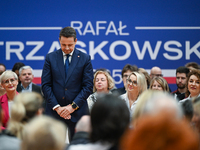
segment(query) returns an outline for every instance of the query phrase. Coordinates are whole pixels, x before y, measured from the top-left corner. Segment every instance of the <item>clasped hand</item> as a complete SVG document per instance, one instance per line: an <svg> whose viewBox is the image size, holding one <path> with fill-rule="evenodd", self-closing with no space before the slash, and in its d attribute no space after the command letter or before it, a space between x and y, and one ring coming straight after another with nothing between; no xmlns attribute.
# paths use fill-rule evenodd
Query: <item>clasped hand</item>
<svg viewBox="0 0 200 150"><path fill-rule="evenodd" d="M61 106L55 109L56 111L60 116L61 117L65 119L71 119L71 113L73 113L75 111L70 104L69 105L62 107Z"/></svg>

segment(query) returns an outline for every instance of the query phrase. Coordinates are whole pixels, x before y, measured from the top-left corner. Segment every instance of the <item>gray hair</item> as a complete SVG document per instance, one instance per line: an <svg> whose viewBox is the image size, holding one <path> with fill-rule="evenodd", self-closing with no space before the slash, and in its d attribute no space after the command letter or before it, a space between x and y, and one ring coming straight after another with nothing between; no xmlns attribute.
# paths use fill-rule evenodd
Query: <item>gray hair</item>
<svg viewBox="0 0 200 150"><path fill-rule="evenodd" d="M4 71L0 77L0 83L3 83L3 81L9 79L7 78L14 77L17 81L18 79L18 77L16 73L12 71Z"/></svg>
<svg viewBox="0 0 200 150"><path fill-rule="evenodd" d="M22 70L29 69L30 69L33 74L33 69L29 66L24 66L20 68L19 71L19 77L21 74Z"/></svg>
<svg viewBox="0 0 200 150"><path fill-rule="evenodd" d="M152 94L152 96L148 98L148 99L142 111L142 114L157 114L161 112L161 111L165 111L168 112L173 113L174 117L178 118L176 119L181 119L183 116L183 112L181 107L177 101L177 100L172 97L173 96L167 93L168 92L156 91L156 94Z"/></svg>

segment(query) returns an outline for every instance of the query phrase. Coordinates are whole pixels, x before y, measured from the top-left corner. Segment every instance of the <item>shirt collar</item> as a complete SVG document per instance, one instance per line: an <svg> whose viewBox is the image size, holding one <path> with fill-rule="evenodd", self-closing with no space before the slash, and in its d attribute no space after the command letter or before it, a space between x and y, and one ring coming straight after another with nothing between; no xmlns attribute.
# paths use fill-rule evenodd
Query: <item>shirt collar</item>
<svg viewBox="0 0 200 150"><path fill-rule="evenodd" d="M74 50L70 53L68 54L71 56L72 56L74 52ZM66 55L62 50L63 56L67 56Z"/></svg>

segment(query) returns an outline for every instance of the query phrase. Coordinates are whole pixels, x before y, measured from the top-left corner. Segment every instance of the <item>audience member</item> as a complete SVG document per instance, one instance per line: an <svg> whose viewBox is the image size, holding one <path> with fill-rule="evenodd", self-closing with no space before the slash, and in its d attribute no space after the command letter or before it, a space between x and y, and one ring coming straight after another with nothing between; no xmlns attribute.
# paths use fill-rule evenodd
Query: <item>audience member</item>
<svg viewBox="0 0 200 150"><path fill-rule="evenodd" d="M23 133L24 125L28 122L34 117L38 115L41 115L43 110L42 107L42 103L43 99L41 95L37 93L33 92L28 92L24 93L21 93L16 96L14 100L14 102L11 109L11 117L8 123L7 132L15 136L20 139L23 139L22 134L23 136Z"/></svg>
<svg viewBox="0 0 200 150"><path fill-rule="evenodd" d="M198 63L194 62L190 62L186 64L185 67L188 67L186 68L190 69L190 71L195 69L199 70L197 69L200 69L200 67Z"/></svg>
<svg viewBox="0 0 200 150"><path fill-rule="evenodd" d="M126 83L128 76L132 73L130 72L138 71L138 67L135 65L126 64L122 70L121 75L124 86L115 90L112 91L112 93L116 93L120 95L125 94L126 93L126 89L127 83Z"/></svg>
<svg viewBox="0 0 200 150"><path fill-rule="evenodd" d="M193 104L194 114L192 120L192 121L194 124L198 132L200 138L200 97L196 98L193 99Z"/></svg>
<svg viewBox="0 0 200 150"><path fill-rule="evenodd" d="M5 70L6 72L6 66L2 63L0 63L0 76Z"/></svg>
<svg viewBox="0 0 200 150"><path fill-rule="evenodd" d="M161 91L170 92L169 87L167 82L164 78L159 76L155 76L151 81L150 83L150 87L149 88L153 90L160 90Z"/></svg>
<svg viewBox="0 0 200 150"><path fill-rule="evenodd" d="M119 97L123 100L124 100L130 112L130 116L132 116L134 113L135 106L138 101L140 94L146 90L147 89L147 85L146 83L145 76L141 73L137 72L133 72L128 76L127 83L127 92Z"/></svg>
<svg viewBox="0 0 200 150"><path fill-rule="evenodd" d="M90 136L90 139L91 143L74 145L70 146L69 150L89 150L87 149L94 150L106 150L108 149L117 150L120 139L124 132L127 128L129 124L129 120L130 116L129 115L129 111L126 105L119 97L109 94L101 96L99 96L97 101L94 105L91 112L91 124L92 128Z"/></svg>
<svg viewBox="0 0 200 150"><path fill-rule="evenodd" d="M18 77L18 81L20 85L21 82L19 78L19 69L24 66L25 66L25 64L21 62L16 62L18 63L15 63L12 69L12 71L16 73Z"/></svg>
<svg viewBox="0 0 200 150"><path fill-rule="evenodd" d="M65 143L66 129L65 125L61 122L52 118L45 116L38 116L40 117L36 117L25 126L22 143L21 146L21 150L64 150L65 146Z"/></svg>
<svg viewBox="0 0 200 150"><path fill-rule="evenodd" d="M162 77L163 77L163 76L161 68L157 67L157 66L153 67L152 67L150 72L150 76L152 80L155 76Z"/></svg>
<svg viewBox="0 0 200 150"><path fill-rule="evenodd" d="M157 93L151 95L153 96L149 97L141 113L143 115L147 114L152 115L159 114L161 112L165 111L165 113L170 113L172 118L176 118L180 120L183 118L183 113L181 107L177 101L173 97L170 93L163 92L161 91L157 91Z"/></svg>
<svg viewBox="0 0 200 150"><path fill-rule="evenodd" d="M2 133L2 129L0 127L0 150L19 150L20 148L20 140L15 137L9 136L5 134ZM3 113L3 111L0 104L0 126L2 126L2 122L3 118L2 119Z"/></svg>
<svg viewBox="0 0 200 150"><path fill-rule="evenodd" d="M3 127L6 127L7 125L7 123L10 117L11 111L11 105L12 107L14 97L19 93L16 90L18 83L18 77L16 73L11 71L5 71L0 77L0 82L3 88L5 89L6 93L4 95L0 96L0 100L2 108L4 112L3 119L4 117L3 123Z"/></svg>
<svg viewBox="0 0 200 150"><path fill-rule="evenodd" d="M185 94L187 98L184 99L179 102L181 102L185 101L185 100L197 97L200 97L200 70L192 70L188 75L186 84L187 90Z"/></svg>
<svg viewBox="0 0 200 150"><path fill-rule="evenodd" d="M138 71L144 74L144 75L146 79L147 84L147 88L149 88L150 84L151 78L147 71L143 68L139 68L139 70Z"/></svg>
<svg viewBox="0 0 200 150"><path fill-rule="evenodd" d="M138 124L137 128L133 129L129 129L124 135L121 144L121 149L128 150L134 150L132 149L141 150L198 150L199 145L197 136L188 124L182 120L178 120L169 114L164 111L152 116L150 115L144 116L138 120Z"/></svg>
<svg viewBox="0 0 200 150"><path fill-rule="evenodd" d="M41 94L41 87L33 83L32 82L32 81L34 77L33 73L33 69L29 66L24 66L20 68L19 71L19 78L21 82L21 84L18 84L17 89L18 92L33 92L31 91Z"/></svg>
<svg viewBox="0 0 200 150"><path fill-rule="evenodd" d="M114 82L112 78L109 74L108 72L104 71L97 71L94 76L93 82L94 86L93 87L93 91L94 93L90 95L87 99L88 106L90 113L93 106L97 99L98 94L103 93L111 93L110 90L111 89L113 88L114 84Z"/></svg>
<svg viewBox="0 0 200 150"><path fill-rule="evenodd" d="M180 66L182 67L177 68L176 71L176 84L178 88L176 89L178 90L173 91L172 94L173 94L175 99L180 100L181 100L185 98L185 93L187 90L186 84L187 82L187 76L189 72L190 72L188 68L186 67Z"/></svg>
<svg viewBox="0 0 200 150"><path fill-rule="evenodd" d="M191 123L193 116L193 108L192 101L188 100L184 101L182 104L181 102L181 106L183 111L184 118L190 123Z"/></svg>
<svg viewBox="0 0 200 150"><path fill-rule="evenodd" d="M6 66L4 64L0 63L0 77L1 75L4 71L6 71ZM5 89L1 86L1 83L0 86L0 96L4 95L6 93Z"/></svg>
<svg viewBox="0 0 200 150"><path fill-rule="evenodd" d="M83 144L86 144L90 142L89 137L91 130L91 119L89 115L85 115L83 116L82 116L80 120L77 123L75 128L75 132L74 137L73 137L71 142L68 148L67 148L68 150L71 145Z"/></svg>

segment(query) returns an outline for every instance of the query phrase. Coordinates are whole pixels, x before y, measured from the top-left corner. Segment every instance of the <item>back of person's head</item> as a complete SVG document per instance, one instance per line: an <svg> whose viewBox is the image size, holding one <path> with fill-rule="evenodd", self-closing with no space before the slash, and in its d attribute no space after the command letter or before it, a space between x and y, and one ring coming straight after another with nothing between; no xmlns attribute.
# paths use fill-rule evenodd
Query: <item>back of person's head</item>
<svg viewBox="0 0 200 150"><path fill-rule="evenodd" d="M187 76L190 71L187 67L181 66L176 69L176 74L179 73L185 73L186 74L186 78Z"/></svg>
<svg viewBox="0 0 200 150"><path fill-rule="evenodd" d="M176 99L172 98L174 97L168 93L160 91L156 91L158 92L156 94L152 94L148 99L141 113L142 113L142 115L146 114L155 115L160 113L161 112L170 113L173 118L182 119L183 115L182 109L181 108L179 104Z"/></svg>
<svg viewBox="0 0 200 150"><path fill-rule="evenodd" d="M21 93L16 96L14 100L14 102L11 108L11 117L8 124L8 131L12 132L10 133L12 134L19 138L22 138L22 134L24 126L24 125L34 117L37 115L42 114L42 103L43 99L41 95L37 93L33 92L24 92L26 93Z"/></svg>
<svg viewBox="0 0 200 150"><path fill-rule="evenodd" d="M125 130L128 126L129 124L130 114L128 109L126 105L119 97L109 94L105 95L101 95L97 97L97 101L94 105L91 111L91 123L92 127L91 136L90 135L91 142L96 142L98 141L103 142L107 142L115 144L118 142Z"/></svg>
<svg viewBox="0 0 200 150"><path fill-rule="evenodd" d="M1 67L0 68L0 76L5 70L6 72L6 66L2 63L0 63L0 66L3 66Z"/></svg>
<svg viewBox="0 0 200 150"><path fill-rule="evenodd" d="M72 37L73 37L75 42L76 38L76 32L74 28L68 26L68 27L63 28L60 32L59 37L60 39L61 37L62 36L67 38Z"/></svg>
<svg viewBox="0 0 200 150"><path fill-rule="evenodd" d="M189 68L190 69L200 69L199 64L195 62L190 62L186 64L185 67Z"/></svg>
<svg viewBox="0 0 200 150"><path fill-rule="evenodd" d="M21 62L16 62L18 63L15 63L12 69L13 72L15 72L15 71L20 69L21 67L25 66L25 64Z"/></svg>
<svg viewBox="0 0 200 150"><path fill-rule="evenodd" d="M138 67L136 65L126 64L123 68L121 74L122 78L123 78L123 74L128 71L135 72L133 71L138 71Z"/></svg>
<svg viewBox="0 0 200 150"><path fill-rule="evenodd" d="M27 124L24 130L23 139L21 145L21 150L63 150L65 147L66 129L65 125L61 122L52 118L45 116L38 116L40 117L35 117L31 122Z"/></svg>
<svg viewBox="0 0 200 150"><path fill-rule="evenodd" d="M178 120L167 113L163 112L160 113L156 115L152 116L148 115L144 116L138 120L138 125L135 129L131 129L127 130L122 139L121 144L121 148L125 150L130 150L134 149L139 150L193 150L198 150L199 145L198 143L198 139L195 132L192 129L189 125L189 124L182 120Z"/></svg>
<svg viewBox="0 0 200 150"><path fill-rule="evenodd" d="M81 118L77 123L75 128L75 132L89 132L87 133L91 132L91 120L89 119L91 119L89 115L85 115L81 117Z"/></svg>
<svg viewBox="0 0 200 150"><path fill-rule="evenodd" d="M159 93L159 91L155 90L147 90L143 92L140 96L139 100L136 105L133 116L132 115L132 119L133 121L137 120L141 115L142 117L143 110L148 100L152 98L150 97L153 97Z"/></svg>
<svg viewBox="0 0 200 150"><path fill-rule="evenodd" d="M182 101L181 105L183 112L184 117L185 115L186 121L187 119L190 123L191 122L193 115L193 108L192 101L191 100L187 100L183 102Z"/></svg>

